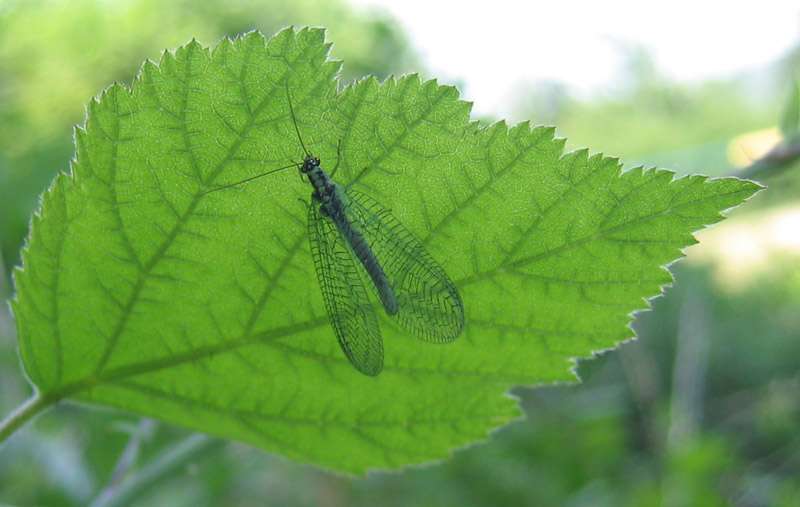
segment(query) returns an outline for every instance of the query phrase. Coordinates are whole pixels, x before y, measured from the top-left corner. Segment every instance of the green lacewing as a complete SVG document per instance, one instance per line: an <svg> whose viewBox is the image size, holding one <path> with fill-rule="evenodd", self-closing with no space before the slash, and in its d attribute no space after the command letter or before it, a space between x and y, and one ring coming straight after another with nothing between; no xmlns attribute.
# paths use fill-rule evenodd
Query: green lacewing
<svg viewBox="0 0 800 507"><path fill-rule="evenodd" d="M368 293L367 285L379 300L385 312L397 322L401 328L418 338L428 342L443 343L453 341L461 332L465 319L463 304L457 289L442 267L428 253L423 244L384 207L367 195L335 182L332 178L336 168L329 174L322 169L320 160L307 150L303 142L287 87L287 98L290 112L304 155L304 162L291 164L208 192L224 189L291 167L297 167L314 188L308 212L308 231L312 255L325 306L334 332L345 355L357 370L369 376L378 375L383 367L383 343L374 308Z"/></svg>

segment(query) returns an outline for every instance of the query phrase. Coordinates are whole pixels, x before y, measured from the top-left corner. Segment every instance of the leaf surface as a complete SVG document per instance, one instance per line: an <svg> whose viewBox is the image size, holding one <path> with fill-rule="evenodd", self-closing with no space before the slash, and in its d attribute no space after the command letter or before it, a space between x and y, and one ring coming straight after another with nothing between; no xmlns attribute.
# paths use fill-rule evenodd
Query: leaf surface
<svg viewBox="0 0 800 507"><path fill-rule="evenodd" d="M632 337L631 316L673 279L665 268L695 241L690 233L722 219L720 212L737 205L760 188L753 182L695 176L676 179L668 171L635 169L622 173L618 160L581 151L565 153L552 128L470 123L470 104L459 100L456 89L410 75L380 83L370 77L337 93L339 63L329 60L322 30L284 30L268 41L259 33L221 42L212 52L193 42L144 67L130 90L115 84L90 104L86 126L76 131L76 157L70 174L61 174L44 195L15 278L18 295L13 303L24 367L41 394L54 402L66 398L121 408L219 436L244 441L287 456L340 471L361 473L370 468L394 468L444 457L454 448L486 438L487 432L521 415L515 401L505 394L512 385L574 380L572 362ZM341 351L328 321L310 252L306 220L311 188L293 169L210 194L204 192L300 160L303 153L288 110L288 87L306 147L330 169L339 161L335 179L379 201L422 242L459 288L467 317L462 335L450 344L433 344L414 339L378 310L385 351L383 373L372 379L355 370Z"/></svg>

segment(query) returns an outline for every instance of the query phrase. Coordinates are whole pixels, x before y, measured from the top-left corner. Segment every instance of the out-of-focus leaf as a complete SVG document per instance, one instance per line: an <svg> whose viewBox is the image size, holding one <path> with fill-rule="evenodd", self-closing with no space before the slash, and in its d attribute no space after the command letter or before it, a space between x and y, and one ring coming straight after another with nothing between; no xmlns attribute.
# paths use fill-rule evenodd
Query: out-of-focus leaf
<svg viewBox="0 0 800 507"><path fill-rule="evenodd" d="M784 138L790 140L796 137L800 128L800 83L795 79L792 83L788 99L784 108L780 123L780 129Z"/></svg>

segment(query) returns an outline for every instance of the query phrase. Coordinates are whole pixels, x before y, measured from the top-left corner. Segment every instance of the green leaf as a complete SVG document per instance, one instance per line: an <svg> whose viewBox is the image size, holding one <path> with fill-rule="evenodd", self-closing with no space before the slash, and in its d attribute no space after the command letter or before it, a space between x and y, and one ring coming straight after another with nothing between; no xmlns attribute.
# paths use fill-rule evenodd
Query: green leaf
<svg viewBox="0 0 800 507"><path fill-rule="evenodd" d="M631 316L673 279L664 267L695 241L690 233L721 219L720 212L737 205L759 189L755 183L729 178L711 180L696 175L675 180L668 171L635 169L622 173L618 160L581 151L565 153L552 128L495 124L485 128L469 120L470 105L458 99L458 90L410 75L380 83L369 77L337 93L339 64L329 60L322 30L283 31L267 42L258 32L222 42L211 52L194 42L144 67L130 90L115 84L90 104L85 128L76 131L76 157L70 174L61 174L44 195L16 275L17 298L14 302L23 366L48 403L65 398L125 409L341 471L361 473L369 468L395 468L446 457L452 449L486 438L487 432L521 415L515 400L505 394L512 385L574 380L574 360L631 338ZM299 160L303 153L288 111L288 87L305 144L330 170L340 158L336 179L384 204L426 247L459 287L468 317L462 335L450 345L429 344L407 335L379 310L385 349L384 371L373 379L356 372L339 348L324 308L309 249L306 220L311 188L293 169L208 195L203 192Z"/></svg>

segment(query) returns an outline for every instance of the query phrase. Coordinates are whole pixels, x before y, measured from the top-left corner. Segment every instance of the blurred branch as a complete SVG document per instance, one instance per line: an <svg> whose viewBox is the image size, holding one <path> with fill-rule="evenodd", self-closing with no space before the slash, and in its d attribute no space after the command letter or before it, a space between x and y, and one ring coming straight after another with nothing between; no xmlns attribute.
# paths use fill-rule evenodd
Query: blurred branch
<svg viewBox="0 0 800 507"><path fill-rule="evenodd" d="M135 431L132 432L130 439L117 462L106 486L99 494L97 502L102 504L103 498L114 496L114 491L118 488L124 477L138 458L142 443L146 439L152 436L156 425L154 420L147 418L141 418Z"/></svg>
<svg viewBox="0 0 800 507"><path fill-rule="evenodd" d="M695 280L691 280L678 316L678 325L675 356L672 375L672 385L670 407L670 421L668 431L668 446L673 449L679 449L697 433L702 425L705 384L708 366L708 352L710 344L709 330L710 320L705 305L709 297Z"/></svg>
<svg viewBox="0 0 800 507"><path fill-rule="evenodd" d="M780 143L763 157L755 161L749 166L736 173L735 175L742 178L760 180L780 174L787 169L800 158L800 136L797 136L788 143Z"/></svg>
<svg viewBox="0 0 800 507"><path fill-rule="evenodd" d="M217 439L197 433L189 436L164 451L140 471L130 476L127 481L120 484L109 484L97 497L92 503L90 507L106 507L118 505L127 505L145 489L152 486L160 480L167 477L178 468L201 453L210 449L221 442Z"/></svg>

